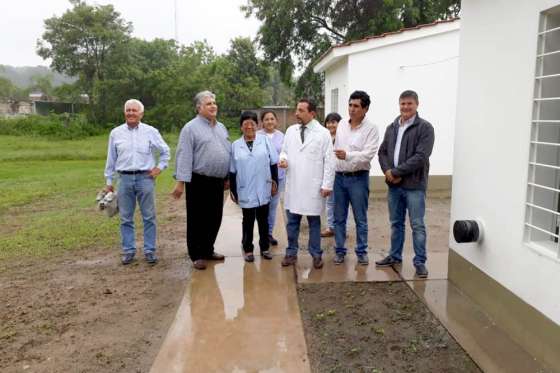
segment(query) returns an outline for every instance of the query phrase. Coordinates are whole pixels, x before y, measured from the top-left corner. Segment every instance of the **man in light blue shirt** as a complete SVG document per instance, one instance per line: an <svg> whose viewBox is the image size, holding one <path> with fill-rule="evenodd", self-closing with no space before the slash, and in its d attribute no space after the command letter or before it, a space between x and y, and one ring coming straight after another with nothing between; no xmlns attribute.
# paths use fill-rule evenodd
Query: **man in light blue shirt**
<svg viewBox="0 0 560 373"><path fill-rule="evenodd" d="M105 169L106 187L106 192L114 192L113 177L116 171L120 176L118 192L118 203L121 222L120 228L123 253L121 263L125 265L132 263L136 252L134 214L137 201L143 218L144 242L144 253L146 261L151 264L157 264L156 247L156 215L154 199L154 190L155 178L167 167L170 156L169 148L156 128L141 122L144 112L144 106L140 101L132 99L126 102L124 108L126 122L111 131L109 139L107 160ZM156 166L155 152L159 152L159 161Z"/></svg>
<svg viewBox="0 0 560 373"><path fill-rule="evenodd" d="M187 123L181 131L177 145L174 177L177 182L172 194L178 200L184 193L187 210L187 228L186 237L188 254L193 263L193 267L198 270L206 269L206 260L224 260L225 256L214 251L214 246L221 224L223 212L224 190L229 188L228 178L231 149L231 145L228 139L228 132L225 126L217 120L218 108L214 94L209 91L201 91L195 97L197 116Z"/></svg>

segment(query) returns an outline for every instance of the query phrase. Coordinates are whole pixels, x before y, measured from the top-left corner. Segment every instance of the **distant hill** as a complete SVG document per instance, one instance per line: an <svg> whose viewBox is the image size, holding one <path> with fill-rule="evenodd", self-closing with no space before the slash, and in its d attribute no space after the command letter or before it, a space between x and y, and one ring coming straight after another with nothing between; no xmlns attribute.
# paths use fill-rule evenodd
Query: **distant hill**
<svg viewBox="0 0 560 373"><path fill-rule="evenodd" d="M52 75L53 86L58 86L67 83L72 83L77 79L51 71L48 67L42 66L34 66L36 67L28 66L16 67L8 65L0 65L0 76L7 78L15 85L21 88L24 88L30 85L32 76L42 76L50 74Z"/></svg>

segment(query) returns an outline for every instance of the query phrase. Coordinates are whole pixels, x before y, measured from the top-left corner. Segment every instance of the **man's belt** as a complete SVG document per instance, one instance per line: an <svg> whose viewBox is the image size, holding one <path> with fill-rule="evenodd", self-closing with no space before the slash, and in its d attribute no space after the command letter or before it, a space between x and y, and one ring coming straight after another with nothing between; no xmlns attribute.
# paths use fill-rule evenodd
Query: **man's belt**
<svg viewBox="0 0 560 373"><path fill-rule="evenodd" d="M127 170L125 171L118 171L118 173L128 175L130 175L143 174L151 172L148 170Z"/></svg>
<svg viewBox="0 0 560 373"><path fill-rule="evenodd" d="M369 174L369 170L358 170L360 171L346 172L336 172L336 174L344 176L360 176L367 173Z"/></svg>

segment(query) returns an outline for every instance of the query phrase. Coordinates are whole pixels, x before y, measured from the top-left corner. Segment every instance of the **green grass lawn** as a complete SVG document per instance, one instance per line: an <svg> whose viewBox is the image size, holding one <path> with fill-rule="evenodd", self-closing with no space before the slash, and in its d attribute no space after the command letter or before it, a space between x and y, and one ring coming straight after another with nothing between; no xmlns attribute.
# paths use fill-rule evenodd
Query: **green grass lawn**
<svg viewBox="0 0 560 373"><path fill-rule="evenodd" d="M119 249L118 216L110 219L96 209L95 196L104 185L103 173L105 162L107 142L107 135L78 140L56 140L28 137L0 136L0 160L2 167L0 174L0 259L22 256L41 256L57 254L68 250L92 247L105 247L109 250ZM156 189L159 200L171 190L174 183L171 170L167 169L158 179ZM166 140L174 150L178 135L165 135Z"/></svg>

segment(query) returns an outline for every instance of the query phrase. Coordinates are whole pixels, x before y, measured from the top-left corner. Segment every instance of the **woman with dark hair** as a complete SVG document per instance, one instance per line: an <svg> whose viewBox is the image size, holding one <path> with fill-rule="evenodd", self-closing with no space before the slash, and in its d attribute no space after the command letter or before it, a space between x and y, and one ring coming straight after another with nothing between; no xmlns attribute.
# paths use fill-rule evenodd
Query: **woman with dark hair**
<svg viewBox="0 0 560 373"><path fill-rule="evenodd" d="M253 233L255 218L257 221L259 236L259 245L262 257L269 260L273 258L269 250L268 222L269 204L272 196L276 194L278 182L278 154L267 137L256 133L258 118L254 112L246 111L241 114L240 125L243 135L232 144L232 152L230 168L230 188L232 200L241 206L243 214L242 227L242 245L245 262L254 262L253 248Z"/></svg>
<svg viewBox="0 0 560 373"><path fill-rule="evenodd" d="M331 193L326 202L327 224L327 228L321 232L321 237L330 237L334 236L334 207L335 203L334 198L334 193ZM325 118L324 123L325 127L329 130L334 145L334 143L336 136L336 132L338 124L342 118L337 112L333 112L328 114Z"/></svg>
<svg viewBox="0 0 560 373"><path fill-rule="evenodd" d="M261 113L261 117L262 129L257 132L258 133L266 136L272 144L278 155L280 153L284 139L284 134L277 129L278 121L276 113L271 110L266 110ZM269 207L268 228L270 244L275 246L278 244L277 240L272 236L276 218L276 212L285 184L285 169L280 168L278 171L278 193L272 197Z"/></svg>

